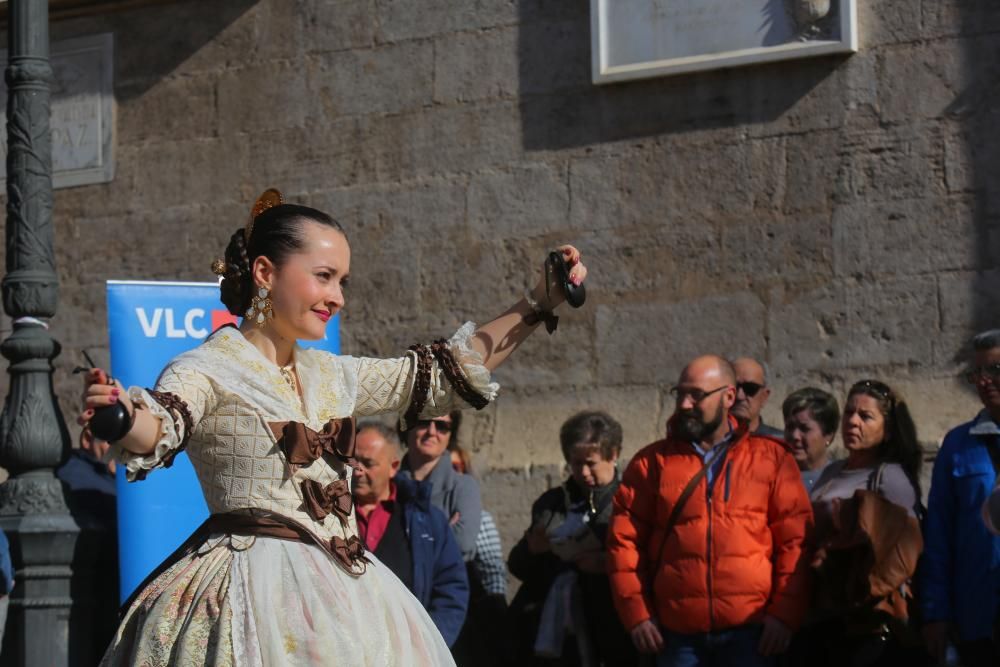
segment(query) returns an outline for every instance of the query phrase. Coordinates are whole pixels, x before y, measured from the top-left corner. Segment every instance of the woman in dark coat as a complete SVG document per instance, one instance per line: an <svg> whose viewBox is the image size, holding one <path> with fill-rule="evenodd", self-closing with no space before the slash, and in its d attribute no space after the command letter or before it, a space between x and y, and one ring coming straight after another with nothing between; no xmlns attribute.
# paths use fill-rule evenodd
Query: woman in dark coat
<svg viewBox="0 0 1000 667"><path fill-rule="evenodd" d="M546 491L533 505L531 525L511 552L508 561L509 571L523 582L509 609L514 638L514 659L520 665L578 665L589 667L636 664L637 658L633 646L614 609L606 569L605 537L611 513L611 500L620 482L617 465L621 449L622 431L620 424L604 412L590 411L577 414L564 423L560 431L561 448L571 474L561 486Z"/></svg>

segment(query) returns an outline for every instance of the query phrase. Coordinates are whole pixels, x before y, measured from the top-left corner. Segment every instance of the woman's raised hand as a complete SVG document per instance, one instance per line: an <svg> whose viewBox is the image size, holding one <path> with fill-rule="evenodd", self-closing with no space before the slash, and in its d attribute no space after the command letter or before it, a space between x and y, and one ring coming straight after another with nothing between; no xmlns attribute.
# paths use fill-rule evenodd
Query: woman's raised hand
<svg viewBox="0 0 1000 667"><path fill-rule="evenodd" d="M85 427L93 416L96 409L110 406L120 401L124 404L130 415L133 413L134 407L122 385L116 379L109 384L109 377L103 369L93 368L86 372L84 379L85 385L82 398L83 402L83 409L77 419L77 423Z"/></svg>
<svg viewBox="0 0 1000 667"><path fill-rule="evenodd" d="M543 262L541 279L534 291L537 300L549 309L553 309L564 301L566 297L562 287ZM569 281L576 286L582 285L587 276L587 268L582 261L580 250L571 245L562 245L555 250L561 254L569 269Z"/></svg>

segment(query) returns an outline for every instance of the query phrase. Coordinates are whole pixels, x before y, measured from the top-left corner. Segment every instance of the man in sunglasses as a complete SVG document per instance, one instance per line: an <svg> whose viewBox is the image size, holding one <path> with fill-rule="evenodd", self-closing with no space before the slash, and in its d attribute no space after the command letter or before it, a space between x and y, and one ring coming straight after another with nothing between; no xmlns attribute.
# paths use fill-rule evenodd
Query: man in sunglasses
<svg viewBox="0 0 1000 667"><path fill-rule="evenodd" d="M763 365L753 358L743 357L734 361L733 365L736 375L736 399L731 411L734 416L748 421L751 433L783 439L784 435L782 431L765 424L761 416L761 412L771 394L771 390L767 385L766 371Z"/></svg>
<svg viewBox="0 0 1000 667"><path fill-rule="evenodd" d="M964 377L975 388L983 408L974 419L951 430L946 436L934 462L924 534L925 549L922 557L920 599L925 624L923 631L927 647L933 656L942 661L949 640L954 641L964 666L1000 665L1000 538L988 532L980 510L996 483L1000 469L1000 329L980 333L972 339L972 365Z"/></svg>
<svg viewBox="0 0 1000 667"><path fill-rule="evenodd" d="M782 441L749 433L747 423L729 415L736 398L736 375L731 363L717 356L703 356L689 363L672 392L676 404L664 439L642 449L629 463L615 497L607 541L609 579L616 608L638 651L655 654L657 667L687 667L697 665L737 665L749 667L772 665L776 655L785 651L808 606L808 571L804 540L812 522L812 509L794 459Z"/></svg>

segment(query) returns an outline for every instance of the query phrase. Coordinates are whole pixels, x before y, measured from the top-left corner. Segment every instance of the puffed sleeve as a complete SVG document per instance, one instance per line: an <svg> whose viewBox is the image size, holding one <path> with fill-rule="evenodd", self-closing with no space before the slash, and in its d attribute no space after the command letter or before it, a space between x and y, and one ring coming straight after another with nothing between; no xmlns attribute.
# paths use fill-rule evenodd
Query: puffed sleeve
<svg viewBox="0 0 1000 667"><path fill-rule="evenodd" d="M210 407L214 399L211 383L205 375L184 364L172 363L162 373L153 391L134 386L129 388L129 397L137 409L147 410L160 419L160 431L153 451L147 454L137 454L114 445L110 453L125 465L127 480L131 482L143 479L152 470L158 467L169 467L176 455L185 448L193 430Z"/></svg>
<svg viewBox="0 0 1000 667"><path fill-rule="evenodd" d="M400 414L400 426L405 429L417 418L439 416L452 410L473 407L480 409L495 399L500 386L492 381L490 372L483 364L482 357L469 345L477 327L469 321L449 340L436 341L432 346L414 345L404 357L392 359L358 359L356 369L356 399L354 413L357 417L396 412Z"/></svg>

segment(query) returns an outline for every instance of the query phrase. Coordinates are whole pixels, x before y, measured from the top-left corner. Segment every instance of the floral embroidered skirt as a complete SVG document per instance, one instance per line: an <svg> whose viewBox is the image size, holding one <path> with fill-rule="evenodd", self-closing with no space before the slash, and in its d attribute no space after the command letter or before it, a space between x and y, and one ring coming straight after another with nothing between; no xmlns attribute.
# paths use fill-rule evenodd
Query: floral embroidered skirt
<svg viewBox="0 0 1000 667"><path fill-rule="evenodd" d="M336 664L355 666L454 665L449 649L423 607L388 568L373 557L365 575L353 577L336 565L328 554L315 545L264 537L249 538L213 536L195 552L178 560L140 592L128 610L101 665L158 666L222 666L249 667Z"/></svg>

